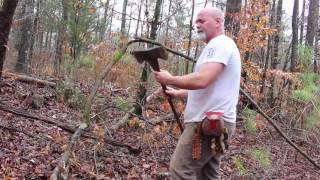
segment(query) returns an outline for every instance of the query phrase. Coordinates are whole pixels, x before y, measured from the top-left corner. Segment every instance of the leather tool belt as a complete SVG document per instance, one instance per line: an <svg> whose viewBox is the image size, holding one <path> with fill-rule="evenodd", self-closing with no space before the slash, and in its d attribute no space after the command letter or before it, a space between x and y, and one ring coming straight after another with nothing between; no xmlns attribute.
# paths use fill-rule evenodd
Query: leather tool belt
<svg viewBox="0 0 320 180"><path fill-rule="evenodd" d="M226 128L224 126L224 120L222 119L223 113L221 112L207 112L205 118L197 126L195 134L193 136L193 150L192 155L194 160L198 160L201 159L202 143L202 137L205 136L209 138L210 138L211 144L212 155L215 156L220 154L224 154L226 149L228 149L228 132Z"/></svg>

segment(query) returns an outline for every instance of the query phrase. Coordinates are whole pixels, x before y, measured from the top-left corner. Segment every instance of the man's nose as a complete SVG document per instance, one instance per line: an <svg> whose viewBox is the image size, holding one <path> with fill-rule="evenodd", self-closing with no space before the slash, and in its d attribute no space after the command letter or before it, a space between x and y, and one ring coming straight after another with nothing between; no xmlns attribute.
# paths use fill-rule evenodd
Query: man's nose
<svg viewBox="0 0 320 180"><path fill-rule="evenodd" d="M198 23L195 24L196 29L199 29L200 28L200 24Z"/></svg>

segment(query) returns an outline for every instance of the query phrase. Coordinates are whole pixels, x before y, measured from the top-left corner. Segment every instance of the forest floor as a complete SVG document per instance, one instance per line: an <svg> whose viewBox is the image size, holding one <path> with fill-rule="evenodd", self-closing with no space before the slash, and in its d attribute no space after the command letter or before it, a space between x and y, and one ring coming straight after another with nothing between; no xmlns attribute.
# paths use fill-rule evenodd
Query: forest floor
<svg viewBox="0 0 320 180"><path fill-rule="evenodd" d="M94 111L100 114L93 119L93 123L86 132L101 139L106 138L111 139L123 144L141 148L141 153L135 153L124 147L115 146L88 138L81 138L76 144L70 160L69 179L168 179L168 165L179 136L179 131L169 120L149 123L136 117L131 118L130 122L113 131L110 127L120 120L126 114L119 109L112 108L116 99L120 97L126 100L128 89L104 87L99 90L99 102L104 105L95 104ZM26 118L0 109L0 179L48 179L68 144L71 134L54 125L30 118ZM255 134L246 133L243 120L238 120L236 132L232 140L230 148L222 161L221 170L223 179L320 179L320 173L316 168L293 149L271 126L267 125ZM43 118L53 120L59 123L75 129L80 124L82 117L80 110L73 109L58 99L53 88L20 82L13 79L4 79L1 84L0 95L0 106L15 109ZM170 113L161 109L161 99L157 98L148 104L148 119L166 116ZM320 164L320 149L319 144L312 144L302 141L294 141ZM45 100L44 105L39 109L31 108L27 98L32 94L37 94L43 96ZM88 88L84 87L82 91L88 95ZM266 156L262 153L252 153L266 151ZM256 154L254 159L252 154Z"/></svg>

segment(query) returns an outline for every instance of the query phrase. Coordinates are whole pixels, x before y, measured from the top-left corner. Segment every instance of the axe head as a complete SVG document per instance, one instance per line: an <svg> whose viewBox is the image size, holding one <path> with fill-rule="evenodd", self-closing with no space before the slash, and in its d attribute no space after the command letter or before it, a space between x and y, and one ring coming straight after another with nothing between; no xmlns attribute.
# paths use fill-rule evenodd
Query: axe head
<svg viewBox="0 0 320 180"><path fill-rule="evenodd" d="M144 50L137 50L131 51L131 53L139 63L143 63L145 61L149 63L152 68L156 71L157 71L161 70L159 69L158 58L164 59L164 60L168 59L168 55L166 50L162 47L158 46L159 47L155 47Z"/></svg>

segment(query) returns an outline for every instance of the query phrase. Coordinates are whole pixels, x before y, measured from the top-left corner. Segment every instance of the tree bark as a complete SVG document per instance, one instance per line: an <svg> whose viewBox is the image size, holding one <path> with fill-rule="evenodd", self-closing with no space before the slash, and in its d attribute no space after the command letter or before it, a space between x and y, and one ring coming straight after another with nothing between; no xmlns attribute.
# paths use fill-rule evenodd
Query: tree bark
<svg viewBox="0 0 320 180"><path fill-rule="evenodd" d="M172 0L169 1L169 5L168 14L169 16L166 23L165 37L165 41L164 44L167 45L168 37L168 33L170 24L171 14Z"/></svg>
<svg viewBox="0 0 320 180"><path fill-rule="evenodd" d="M190 19L189 30L188 45L187 56L190 56L191 46L192 35L193 19L194 14L195 0L192 0L192 10ZM188 74L189 72L189 63L187 60L185 68L185 74Z"/></svg>
<svg viewBox="0 0 320 180"><path fill-rule="evenodd" d="M103 20L102 25L102 27L101 27L99 35L99 39L102 40L105 38L107 27L108 26L107 19L108 15L109 7L110 0L107 0L105 4L104 5L104 12L102 22Z"/></svg>
<svg viewBox="0 0 320 180"><path fill-rule="evenodd" d="M305 21L304 23L305 19L305 4L306 4L305 0L303 0L302 10L300 24L300 41L299 39L300 44L302 44L304 35L304 27Z"/></svg>
<svg viewBox="0 0 320 180"><path fill-rule="evenodd" d="M34 48L35 40L35 36L37 33L37 29L39 17L40 6L41 0L35 0L32 4L31 8L34 9L35 4L36 2L36 13L33 12L32 14L34 14L34 18L32 22L31 34L30 39L30 45L29 49L28 58L30 62L32 61Z"/></svg>
<svg viewBox="0 0 320 180"><path fill-rule="evenodd" d="M226 7L225 23L224 23L226 31L232 34L233 38L236 38L238 33L240 29L240 23L237 19L238 16L241 11L242 0L227 0Z"/></svg>
<svg viewBox="0 0 320 180"><path fill-rule="evenodd" d="M138 36L138 31L141 18L141 13L143 2L143 0L140 0L139 6L138 9L138 18L136 26L135 35L135 37Z"/></svg>
<svg viewBox="0 0 320 180"><path fill-rule="evenodd" d="M124 0L123 2L122 11L121 23L121 27L120 32L121 30L121 35L124 36L126 32L125 33L126 18L126 11L128 0Z"/></svg>
<svg viewBox="0 0 320 180"><path fill-rule="evenodd" d="M4 64L7 47L8 38L10 31L13 17L18 1L19 0L4 0L4 1L0 6L0 50L0 79L2 76L3 64Z"/></svg>
<svg viewBox="0 0 320 180"><path fill-rule="evenodd" d="M272 67L273 69L277 69L279 64L280 64L279 49L280 35L281 31L281 27L282 11L282 7L283 1L281 0L278 1L276 16L275 26L277 31L275 32L274 37L273 53L272 58Z"/></svg>
<svg viewBox="0 0 320 180"><path fill-rule="evenodd" d="M308 19L307 31L306 38L306 43L309 47L313 47L314 39L318 27L319 9L319 0L310 0L309 8Z"/></svg>
<svg viewBox="0 0 320 180"><path fill-rule="evenodd" d="M20 32L22 35L19 41L19 48L17 62L15 68L16 71L18 72L27 73L28 69L28 65L30 64L30 59L28 59L28 55L30 46L30 40L32 28L32 19L30 15L31 14L33 14L33 4L32 0L26 0L23 6L22 7L22 11L25 19L23 20L23 24Z"/></svg>
<svg viewBox="0 0 320 180"><path fill-rule="evenodd" d="M298 43L298 16L299 4L299 0L294 0L294 5L292 17L292 48L291 59L291 63L290 68L291 72L295 72L296 70L297 57Z"/></svg>
<svg viewBox="0 0 320 180"><path fill-rule="evenodd" d="M320 37L320 26L319 26L316 34L315 41L314 57L314 73L318 73L318 63L320 60L320 53L319 49L320 49L319 45Z"/></svg>
<svg viewBox="0 0 320 180"><path fill-rule="evenodd" d="M63 45L65 38L66 27L66 23L68 19L68 1L66 0L62 0L62 10L63 8L62 15L62 19L59 25L58 30L58 36L56 44L55 64L55 72L57 76L60 72L60 67L63 57Z"/></svg>

